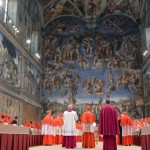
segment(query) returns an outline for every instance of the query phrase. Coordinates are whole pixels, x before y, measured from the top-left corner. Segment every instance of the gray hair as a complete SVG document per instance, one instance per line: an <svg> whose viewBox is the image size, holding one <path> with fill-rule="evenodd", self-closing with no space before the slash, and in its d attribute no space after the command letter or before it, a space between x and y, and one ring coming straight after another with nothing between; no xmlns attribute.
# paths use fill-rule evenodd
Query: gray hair
<svg viewBox="0 0 150 150"><path fill-rule="evenodd" d="M69 108L72 109L73 108L72 104L69 104L68 106L68 110Z"/></svg>

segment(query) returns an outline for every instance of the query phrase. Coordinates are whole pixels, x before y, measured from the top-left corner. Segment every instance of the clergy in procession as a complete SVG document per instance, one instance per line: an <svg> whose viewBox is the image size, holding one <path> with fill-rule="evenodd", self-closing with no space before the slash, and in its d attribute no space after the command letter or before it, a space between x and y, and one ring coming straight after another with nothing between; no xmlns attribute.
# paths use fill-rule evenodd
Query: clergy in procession
<svg viewBox="0 0 150 150"><path fill-rule="evenodd" d="M56 117L55 115L53 118L52 127L53 131L52 136L53 134L53 144L58 144L58 142L56 141L58 141L57 137L58 138L57 136L58 128L59 121Z"/></svg>
<svg viewBox="0 0 150 150"><path fill-rule="evenodd" d="M68 105L68 110L63 113L63 117L64 123L62 135L63 135L62 147L71 148L77 147L76 146L76 133L77 135L76 126L76 122L78 119L78 117L76 111L74 111L72 110L73 106L71 105L72 104Z"/></svg>
<svg viewBox="0 0 150 150"><path fill-rule="evenodd" d="M58 129L56 135L57 139L57 143L55 144L62 144L62 130L64 122L62 116L63 118L62 114L60 114L57 116L58 124Z"/></svg>
<svg viewBox="0 0 150 150"><path fill-rule="evenodd" d="M42 134L44 135L43 138L43 145L52 145L53 143L53 135L52 137L53 131L52 125L53 121L53 118L51 114L51 110L49 110L46 112L47 114L43 120L42 123Z"/></svg>
<svg viewBox="0 0 150 150"><path fill-rule="evenodd" d="M114 107L110 104L110 100L106 100L106 104L104 105L100 111L100 116L99 120L98 133L102 135L103 135L103 150L117 150L116 138L116 134L117 135L120 133L119 130L117 115L117 113Z"/></svg>
<svg viewBox="0 0 150 150"><path fill-rule="evenodd" d="M118 114L118 122L120 133L120 135L117 135L118 139L117 144L123 145L122 144L122 126L120 125L121 121L121 114Z"/></svg>
<svg viewBox="0 0 150 150"><path fill-rule="evenodd" d="M95 117L93 113L91 112L91 108L92 107L88 106L86 107L86 111L82 114L80 119L82 123L83 128L82 143L82 147L85 148L89 148L87 147L91 148L94 148L95 146L95 141L94 132L94 128L93 124L95 121Z"/></svg>
<svg viewBox="0 0 150 150"><path fill-rule="evenodd" d="M124 114L124 116L122 116L120 125L122 126L122 145L129 146L133 145L132 144L132 119L127 115L127 111L125 111Z"/></svg>
<svg viewBox="0 0 150 150"><path fill-rule="evenodd" d="M82 140L82 129L83 129L82 125L80 121L79 120L76 124L77 133L76 140L77 142L81 142Z"/></svg>
<svg viewBox="0 0 150 150"><path fill-rule="evenodd" d="M0 124L4 124L4 117L2 113L0 119Z"/></svg>

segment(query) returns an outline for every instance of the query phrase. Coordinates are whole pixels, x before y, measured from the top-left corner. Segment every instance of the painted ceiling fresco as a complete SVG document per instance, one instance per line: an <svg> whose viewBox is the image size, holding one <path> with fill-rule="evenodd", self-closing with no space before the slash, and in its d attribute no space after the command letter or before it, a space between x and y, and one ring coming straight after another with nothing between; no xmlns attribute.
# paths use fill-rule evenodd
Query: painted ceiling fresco
<svg viewBox="0 0 150 150"><path fill-rule="evenodd" d="M140 17L141 7L141 0L38 0L40 4L42 7L44 19L45 24L46 24L50 21L58 17L66 15L71 15L76 16L84 20L85 21L90 18L96 18L96 20L105 15L112 14L124 14L131 17L135 19L137 19Z"/></svg>
<svg viewBox="0 0 150 150"><path fill-rule="evenodd" d="M141 101L143 92L142 89L142 74L140 68L141 63L142 63L140 51L140 40L138 23L136 21L139 17L140 5L140 1L117 0L113 1L83 0L71 0L61 1L53 0L46 4L43 8L45 24L45 28L44 30L45 34L43 43L44 45L44 59L43 63L44 67L43 79L44 77L43 86L43 96L50 105L58 103L59 105L55 106L55 110L62 110L66 104L72 103L78 110L78 112L83 112L83 104L94 104L94 111L97 112L98 106L102 104L105 99L111 99L120 113L126 110L133 106L135 110L131 116L135 116L138 112L139 116L143 115L141 107L134 107L133 105L137 106L142 105Z"/></svg>

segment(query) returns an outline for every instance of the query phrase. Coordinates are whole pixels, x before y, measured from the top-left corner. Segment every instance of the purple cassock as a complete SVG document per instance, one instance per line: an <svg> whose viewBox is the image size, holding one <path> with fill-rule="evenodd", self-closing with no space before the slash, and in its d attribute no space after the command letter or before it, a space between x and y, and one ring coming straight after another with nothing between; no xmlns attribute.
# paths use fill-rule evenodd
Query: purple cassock
<svg viewBox="0 0 150 150"><path fill-rule="evenodd" d="M105 104L107 105L103 106L100 112L99 124L98 131L99 134L103 135L103 150L117 150L116 139L116 135L120 134L118 122L117 118L117 114L115 108L111 105L109 104Z"/></svg>

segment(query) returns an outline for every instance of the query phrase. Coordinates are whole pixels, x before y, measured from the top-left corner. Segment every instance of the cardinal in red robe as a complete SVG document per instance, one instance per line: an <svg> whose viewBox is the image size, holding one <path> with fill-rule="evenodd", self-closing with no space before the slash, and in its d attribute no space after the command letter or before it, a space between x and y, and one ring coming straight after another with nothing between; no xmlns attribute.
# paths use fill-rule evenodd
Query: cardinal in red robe
<svg viewBox="0 0 150 150"><path fill-rule="evenodd" d="M114 107L111 105L109 100L107 100L105 105L102 108L100 112L99 124L98 131L99 134L103 135L103 150L117 150L116 137L116 135L120 134L118 122L117 115L117 113Z"/></svg>
<svg viewBox="0 0 150 150"><path fill-rule="evenodd" d="M57 117L58 121L58 131L56 137L57 135L57 144L62 144L62 131L64 122L62 117L64 116L61 114L60 113Z"/></svg>
<svg viewBox="0 0 150 150"><path fill-rule="evenodd" d="M43 145L52 145L53 143L53 135L52 137L53 130L52 130L53 116L51 114L51 110L49 110L46 112L47 114L42 121L42 127L43 141Z"/></svg>
<svg viewBox="0 0 150 150"><path fill-rule="evenodd" d="M85 148L94 148L95 146L95 141L94 132L94 128L93 123L94 123L96 119L95 118L94 113L91 112L91 108L92 107L88 106L86 107L86 111L82 114L80 119L82 123L83 130L81 131L83 131L82 140L82 147Z"/></svg>
<svg viewBox="0 0 150 150"><path fill-rule="evenodd" d="M120 125L122 126L122 144L127 146L131 146L133 142L132 139L132 119L127 115L127 111L125 111L124 114L124 116L122 116Z"/></svg>

